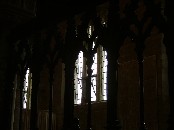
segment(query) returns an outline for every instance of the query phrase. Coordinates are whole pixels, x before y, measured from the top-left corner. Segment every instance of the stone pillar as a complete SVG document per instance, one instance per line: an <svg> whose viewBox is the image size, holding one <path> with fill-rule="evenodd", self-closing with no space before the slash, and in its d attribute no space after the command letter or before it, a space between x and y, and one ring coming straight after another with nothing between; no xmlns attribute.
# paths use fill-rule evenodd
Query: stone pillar
<svg viewBox="0 0 174 130"><path fill-rule="evenodd" d="M38 120L38 101L37 103L38 97L38 91L40 79L40 67L42 67L38 65L34 65L31 67L32 79L32 87L31 102L31 111L30 122L30 126L31 130L38 130L37 122ZM40 64L36 62L34 62L37 64Z"/></svg>
<svg viewBox="0 0 174 130"><path fill-rule="evenodd" d="M49 86L50 84L49 89L49 117L48 130L52 130L52 123L53 107L53 91L54 85L53 87L54 83L54 73L55 67L59 58L60 58L60 50L63 48L58 48L62 45L60 45L61 43L58 42L57 44L57 42L53 40L56 36L58 37L57 34L54 38L55 33L54 31L56 30L52 30L53 32L53 36L51 35L50 39L51 39L49 43L48 41L49 46L50 46L48 55L47 55L48 60L49 64L48 62L49 68ZM58 38L56 39L59 40ZM59 46L57 45L59 44Z"/></svg>
<svg viewBox="0 0 174 130"><path fill-rule="evenodd" d="M33 38L35 38L33 41L33 50L31 60L31 65L32 81L32 86L31 103L31 108L30 125L30 129L33 130L38 130L38 124L37 126L38 118L38 92L40 80L40 73L42 69L44 54L43 50L42 46L43 47L40 37L40 35L37 35Z"/></svg>
<svg viewBox="0 0 174 130"><path fill-rule="evenodd" d="M15 77L15 75L17 68L16 61L16 57L15 53L13 49L14 49L13 43L9 41L8 36L10 31L10 27L6 25L4 21L1 23L0 30L1 28L0 35L0 96L1 94L0 101L0 105L1 103L0 109L1 113L0 122L0 129L9 130L11 127L12 108L13 96L13 90L14 86L13 82ZM8 23L10 22L5 22Z"/></svg>
<svg viewBox="0 0 174 130"><path fill-rule="evenodd" d="M140 97L140 130L146 130L144 115L144 86L143 79L144 81L144 76L143 67L144 69L143 64L144 58L143 54L144 50L144 39L139 39L138 41L137 39L136 45L135 52L136 50L137 57L139 68L139 81Z"/></svg>
<svg viewBox="0 0 174 130"><path fill-rule="evenodd" d="M20 73L20 95L19 93L20 99L19 97L20 101L19 100L20 104L20 109L19 112L20 110L19 115L19 130L22 130L22 126L23 118L22 120L23 116L23 92L25 77L25 71L26 73L24 66L25 65L21 65L20 71L21 70L19 73Z"/></svg>
<svg viewBox="0 0 174 130"><path fill-rule="evenodd" d="M87 76L88 74L87 78L86 89L87 105L87 130L92 130L92 120L91 116L92 112L91 107L92 107L91 102L91 83L92 69L91 69L93 61L93 56L92 47L92 43L88 43L88 52L86 53L87 59L87 69L88 67L87 72Z"/></svg>
<svg viewBox="0 0 174 130"><path fill-rule="evenodd" d="M174 52L174 48L172 44L174 43L173 35L174 29L174 18L173 20L174 14L174 7L172 3L172 1L168 0L164 1L166 2L165 7L165 11L164 11L166 19L166 25L164 35L164 43L166 47L166 51L168 60L168 75L169 89L169 93L170 109L169 117L168 124L169 122L168 130L170 130L174 129L174 79L173 75L174 71L174 63L173 58Z"/></svg>
<svg viewBox="0 0 174 130"><path fill-rule="evenodd" d="M76 42L75 24L73 18L71 17L68 22L67 32L66 34L64 50L63 54L63 58L65 65L65 83L64 100L64 116L63 129L66 130L71 130L73 129L74 109L74 75L75 61L77 57L76 57L78 53L77 52L77 46L75 40Z"/></svg>
<svg viewBox="0 0 174 130"><path fill-rule="evenodd" d="M50 74L49 83L50 87L49 85L50 88L49 93L49 123L48 130L52 130L52 121L53 107L52 109L53 105L52 107L53 101L53 84L54 78L53 80L54 72L54 67L51 63L50 68L50 72L49 70Z"/></svg>
<svg viewBox="0 0 174 130"><path fill-rule="evenodd" d="M73 82L74 72L73 74L74 70L74 63L76 62L66 62L65 65L65 86L64 101L64 124L63 129L66 130L71 130L73 125L73 118L74 102L74 82L73 84L74 80ZM71 58L70 56L69 58Z"/></svg>
<svg viewBox="0 0 174 130"><path fill-rule="evenodd" d="M117 71L118 69L117 62L119 55L119 51L120 47L124 40L124 38L121 33L124 30L120 30L121 27L120 26L119 9L118 4L119 6L119 1L115 1L113 0L109 2L111 3L110 4L108 16L107 26L104 30L104 34L103 45L107 52L108 67L107 74L107 130L119 130L121 127L120 123L118 119L117 110L117 100L118 86Z"/></svg>
<svg viewBox="0 0 174 130"><path fill-rule="evenodd" d="M118 119L117 110L117 103L118 87L118 79L117 74L118 70L117 66L118 68L117 62L118 58L118 54L117 57L114 52L109 50L107 50L108 69L107 74L107 129L110 130L115 130L115 129L117 130L121 128L120 123Z"/></svg>

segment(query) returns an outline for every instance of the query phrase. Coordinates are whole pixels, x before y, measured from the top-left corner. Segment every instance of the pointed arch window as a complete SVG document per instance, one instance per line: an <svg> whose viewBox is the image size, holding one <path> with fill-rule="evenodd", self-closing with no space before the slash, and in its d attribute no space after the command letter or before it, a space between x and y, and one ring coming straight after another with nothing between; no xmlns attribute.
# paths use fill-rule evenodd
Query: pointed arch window
<svg viewBox="0 0 174 130"><path fill-rule="evenodd" d="M23 109L30 109L31 107L31 98L32 84L32 74L30 70L30 68L28 68L25 75L24 85L23 92Z"/></svg>
<svg viewBox="0 0 174 130"><path fill-rule="evenodd" d="M107 100L107 53L101 45L99 45L96 51L93 56L93 63L91 68L92 72L91 79L91 100L92 102L105 101ZM86 85L87 73L87 69L86 62L87 60L82 51L80 51L77 59L75 63L74 78L74 104L78 104L85 103L86 99ZM87 31L89 39L92 36L93 26L89 26L88 30ZM93 44L92 49L94 49L95 45L95 41L93 41ZM97 40L97 37L96 38Z"/></svg>
<svg viewBox="0 0 174 130"><path fill-rule="evenodd" d="M83 68L84 65L83 60L84 60L83 56L83 52L81 51L80 50L78 57L78 58L75 63L74 78L74 102L75 104L79 104L81 103L82 95L82 90L84 85L83 84L83 70L84 66Z"/></svg>

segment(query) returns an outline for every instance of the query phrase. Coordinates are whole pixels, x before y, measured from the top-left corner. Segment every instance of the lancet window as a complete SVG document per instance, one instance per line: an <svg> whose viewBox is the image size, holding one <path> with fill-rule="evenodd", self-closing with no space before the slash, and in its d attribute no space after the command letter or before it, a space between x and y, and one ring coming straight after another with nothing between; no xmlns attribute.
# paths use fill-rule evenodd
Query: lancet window
<svg viewBox="0 0 174 130"><path fill-rule="evenodd" d="M106 101L107 99L107 53L104 48L100 45L99 44L95 52L92 56L93 60L93 62L91 68L92 72L91 79L91 101L93 102ZM87 71L88 67L86 63L88 59L86 57L83 51L80 51L77 59L75 63L74 78L74 104L78 104L85 103L86 95L86 87ZM91 38L94 27L90 25L87 31L89 39L90 38ZM97 36L93 42L92 49L94 49L96 45L97 38Z"/></svg>
<svg viewBox="0 0 174 130"><path fill-rule="evenodd" d="M25 75L24 85L23 92L23 109L30 109L31 107L31 98L32 84L32 74L30 70L30 68L28 68Z"/></svg>

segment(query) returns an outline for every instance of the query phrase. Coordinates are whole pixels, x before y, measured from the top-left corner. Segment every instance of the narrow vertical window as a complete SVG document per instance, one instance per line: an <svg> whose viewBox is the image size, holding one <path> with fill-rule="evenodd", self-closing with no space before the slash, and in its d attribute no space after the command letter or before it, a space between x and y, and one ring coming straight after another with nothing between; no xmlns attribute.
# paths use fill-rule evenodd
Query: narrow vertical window
<svg viewBox="0 0 174 130"><path fill-rule="evenodd" d="M95 39L93 39L92 51L96 51L92 54L90 58L93 58L93 62L91 68L92 72L91 79L91 85L90 83L91 91L91 100L92 102L101 101L106 101L107 99L107 63L108 65L107 57L107 53L101 45L97 45L98 36L96 36ZM89 59L86 59L82 51L80 51L80 52L77 59L75 63L74 78L74 104L78 104L85 103L86 99L86 81L88 74L87 75L87 70L86 61ZM92 26L90 25L87 30L88 36L88 38L92 40L92 33L94 30L94 26ZM85 48L89 49L88 48L88 42L84 41L85 43ZM103 23L104 25L106 24L104 23Z"/></svg>
<svg viewBox="0 0 174 130"><path fill-rule="evenodd" d="M31 97L32 83L32 75L29 68L28 68L26 72L24 83L23 94L23 109L30 109L31 107Z"/></svg>
<svg viewBox="0 0 174 130"><path fill-rule="evenodd" d="M101 66L101 75L102 79L101 84L101 100L107 100L107 63L108 65L107 56L107 52L103 50L103 47L101 47L102 52L101 55L102 53Z"/></svg>
<svg viewBox="0 0 174 130"><path fill-rule="evenodd" d="M93 26L90 25L88 29L87 28L88 37L91 38L92 34L93 29L94 30Z"/></svg>
<svg viewBox="0 0 174 130"><path fill-rule="evenodd" d="M83 53L81 50L78 56L78 58L75 63L74 78L74 104L79 104L81 103L82 95L82 87L83 89L82 85L83 71Z"/></svg>
<svg viewBox="0 0 174 130"><path fill-rule="evenodd" d="M93 57L93 63L91 69L92 69L91 82L91 101L96 101L96 94L97 80L97 53L95 53ZM95 45L95 44L93 41L93 49Z"/></svg>

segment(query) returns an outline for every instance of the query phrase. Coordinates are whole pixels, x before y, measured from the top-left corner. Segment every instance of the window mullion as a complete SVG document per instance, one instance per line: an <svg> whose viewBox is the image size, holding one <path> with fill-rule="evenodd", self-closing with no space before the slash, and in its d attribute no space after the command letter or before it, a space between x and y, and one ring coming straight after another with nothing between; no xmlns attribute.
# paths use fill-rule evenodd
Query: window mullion
<svg viewBox="0 0 174 130"><path fill-rule="evenodd" d="M27 100L28 104L27 102L27 108L30 109L31 107L31 98L32 84L32 75L30 70L29 69L28 81L28 85L27 96L28 102Z"/></svg>
<svg viewBox="0 0 174 130"><path fill-rule="evenodd" d="M82 103L86 103L86 86L87 72L86 59L86 57L83 57L83 69L82 80L83 78L82 83Z"/></svg>
<svg viewBox="0 0 174 130"><path fill-rule="evenodd" d="M101 50L100 45L97 49L97 80L96 93L96 100L99 101L100 101L100 96L101 86L100 82L101 84L101 63L100 65L101 61L101 55L100 48Z"/></svg>

